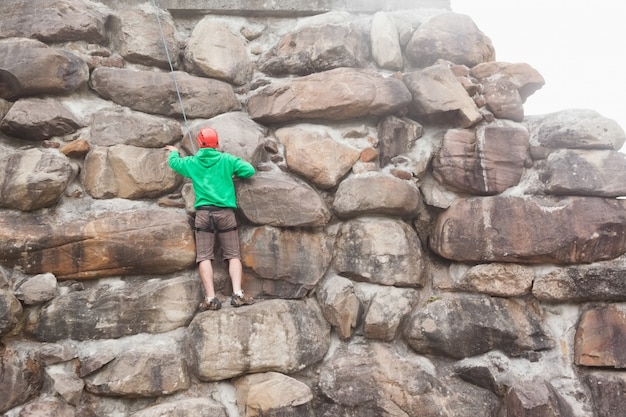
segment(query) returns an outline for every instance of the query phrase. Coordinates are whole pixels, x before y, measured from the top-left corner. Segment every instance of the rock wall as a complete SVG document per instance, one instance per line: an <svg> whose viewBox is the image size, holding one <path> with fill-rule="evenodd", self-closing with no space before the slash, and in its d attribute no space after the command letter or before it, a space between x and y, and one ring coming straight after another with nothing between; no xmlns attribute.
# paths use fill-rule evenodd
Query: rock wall
<svg viewBox="0 0 626 417"><path fill-rule="evenodd" d="M619 417L626 406L626 199L626 157L618 151L626 140L622 127L592 110L570 108L553 114L525 117L522 103L545 83L540 74L526 63L498 62L491 41L467 16L450 13L448 1L413 2L414 8L395 11L372 1L326 13L324 2L307 2L306 10L264 3L240 11L236 5L177 1L160 11L150 2L67 0L4 0L0 41L0 411L5 416L274 416ZM195 134L206 125L218 129L224 149L254 163L258 173L237 185L245 290L258 299L255 305L197 313L202 290L194 263L193 188L167 167L165 144L177 144L193 154ZM225 270L216 263L216 286L225 302L231 291Z"/></svg>

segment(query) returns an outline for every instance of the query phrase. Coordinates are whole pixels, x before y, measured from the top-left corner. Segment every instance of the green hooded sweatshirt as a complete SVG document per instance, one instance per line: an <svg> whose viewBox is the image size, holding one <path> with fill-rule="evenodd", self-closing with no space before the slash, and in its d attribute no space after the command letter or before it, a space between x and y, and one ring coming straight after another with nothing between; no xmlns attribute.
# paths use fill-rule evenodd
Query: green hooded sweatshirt
<svg viewBox="0 0 626 417"><path fill-rule="evenodd" d="M181 158L178 151L171 151L168 158L168 165L176 172L192 180L196 197L195 208L209 205L236 209L236 195L233 180L233 175L240 178L249 178L255 173L254 167L249 163L236 156L210 148L201 148L195 155Z"/></svg>

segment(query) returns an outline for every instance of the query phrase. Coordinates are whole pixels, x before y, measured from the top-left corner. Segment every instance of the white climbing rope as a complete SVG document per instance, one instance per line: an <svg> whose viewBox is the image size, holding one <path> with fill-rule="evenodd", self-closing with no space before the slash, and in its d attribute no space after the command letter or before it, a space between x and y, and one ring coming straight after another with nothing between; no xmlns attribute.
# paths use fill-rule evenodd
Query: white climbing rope
<svg viewBox="0 0 626 417"><path fill-rule="evenodd" d="M153 0L153 4L158 24L163 45L165 50L171 73L174 83L179 103L180 103L181 110L187 131L187 133L192 150L195 155L196 149L191 133L184 108L178 84L172 62L167 45L161 21L159 14L160 9L157 4L157 0Z"/></svg>

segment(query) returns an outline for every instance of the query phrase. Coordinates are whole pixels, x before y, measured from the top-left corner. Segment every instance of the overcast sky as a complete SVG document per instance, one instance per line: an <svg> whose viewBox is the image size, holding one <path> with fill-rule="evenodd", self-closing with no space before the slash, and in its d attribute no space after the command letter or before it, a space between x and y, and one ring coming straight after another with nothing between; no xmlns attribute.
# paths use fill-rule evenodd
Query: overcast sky
<svg viewBox="0 0 626 417"><path fill-rule="evenodd" d="M525 62L532 66L544 77L546 84L529 98L524 107L526 115L543 114L570 108L583 108L595 110L605 116L615 120L626 130L626 1L622 0L451 0L452 11L470 15L481 31L491 39L496 51L496 60L506 62Z"/></svg>

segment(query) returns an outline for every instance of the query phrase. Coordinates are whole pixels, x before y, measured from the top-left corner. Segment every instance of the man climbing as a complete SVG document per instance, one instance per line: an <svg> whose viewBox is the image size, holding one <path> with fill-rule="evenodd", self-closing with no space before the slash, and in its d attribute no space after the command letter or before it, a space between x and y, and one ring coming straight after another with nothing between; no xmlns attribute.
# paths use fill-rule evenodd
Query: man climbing
<svg viewBox="0 0 626 417"><path fill-rule="evenodd" d="M195 206L196 211L195 222L196 250L196 260L206 297L199 305L200 311L221 309L221 303L215 294L212 262L214 258L215 237L218 237L223 253L223 260L228 262L228 271L231 279L233 292L230 304L236 307L255 303L253 298L244 294L242 288L242 267L236 217L234 211L236 207L236 196L233 178L250 178L255 172L254 167L249 163L233 155L218 150L219 141L217 132L211 128L202 128L197 137L200 150L194 155L181 158L177 148L167 144L166 149L170 150L168 164L173 170L183 176L191 179L196 197Z"/></svg>

